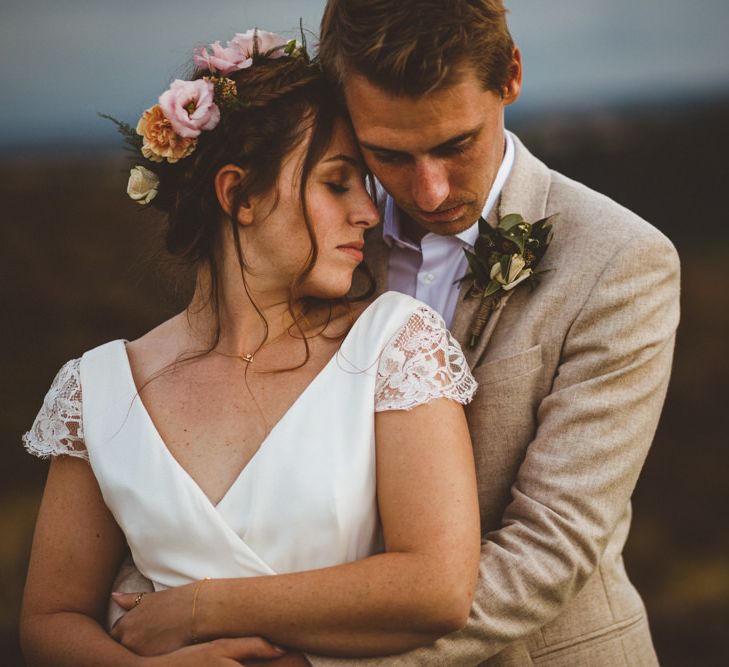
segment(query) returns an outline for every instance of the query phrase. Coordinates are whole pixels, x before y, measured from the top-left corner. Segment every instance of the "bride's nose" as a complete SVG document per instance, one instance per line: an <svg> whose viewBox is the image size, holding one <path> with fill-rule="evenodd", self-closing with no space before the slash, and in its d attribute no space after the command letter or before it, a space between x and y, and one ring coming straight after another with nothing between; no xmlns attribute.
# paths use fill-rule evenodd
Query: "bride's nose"
<svg viewBox="0 0 729 667"><path fill-rule="evenodd" d="M376 226L380 220L380 216L378 208L368 193L363 192L357 201L356 205L352 207L349 216L349 221L351 225L362 227L366 229Z"/></svg>

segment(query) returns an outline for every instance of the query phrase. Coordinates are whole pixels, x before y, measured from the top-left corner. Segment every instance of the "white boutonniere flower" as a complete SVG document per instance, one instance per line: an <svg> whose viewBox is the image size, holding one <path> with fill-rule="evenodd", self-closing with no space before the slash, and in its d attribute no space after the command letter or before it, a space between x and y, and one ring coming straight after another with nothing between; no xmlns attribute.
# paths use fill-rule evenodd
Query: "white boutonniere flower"
<svg viewBox="0 0 729 667"><path fill-rule="evenodd" d="M474 247L474 251L465 250L470 270L461 280L472 280L468 297L480 297L481 303L471 328L469 339L469 347L475 347L489 317L504 292L510 291L523 282L535 283L538 274L534 270L546 251L551 239L552 227L549 221L555 216L550 216L534 223L527 223L520 214L509 214L502 218L494 229L482 217L479 221L479 236Z"/></svg>

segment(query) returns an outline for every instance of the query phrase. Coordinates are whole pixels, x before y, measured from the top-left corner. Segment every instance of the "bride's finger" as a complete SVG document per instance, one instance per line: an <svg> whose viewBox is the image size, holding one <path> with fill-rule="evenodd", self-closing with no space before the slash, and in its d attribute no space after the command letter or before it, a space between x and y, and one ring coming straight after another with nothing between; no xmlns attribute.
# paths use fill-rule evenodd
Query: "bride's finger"
<svg viewBox="0 0 729 667"><path fill-rule="evenodd" d="M111 597L119 606L128 611L140 604L144 596L148 594L147 592L136 592L128 593L112 592Z"/></svg>
<svg viewBox="0 0 729 667"><path fill-rule="evenodd" d="M219 656L237 660L246 659L273 659L281 657L287 651L271 644L261 637L244 637L242 638L224 638L213 640L211 643L216 649L220 651Z"/></svg>

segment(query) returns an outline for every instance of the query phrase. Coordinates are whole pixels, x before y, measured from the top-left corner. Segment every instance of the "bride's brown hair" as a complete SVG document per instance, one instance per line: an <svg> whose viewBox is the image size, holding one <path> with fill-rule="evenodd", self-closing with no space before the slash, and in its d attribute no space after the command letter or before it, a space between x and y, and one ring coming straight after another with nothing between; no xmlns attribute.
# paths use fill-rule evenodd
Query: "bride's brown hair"
<svg viewBox="0 0 729 667"><path fill-rule="evenodd" d="M237 222L237 212L248 197L269 192L275 188L283 161L288 154L309 137L300 175L300 193L304 220L311 243L310 259L292 284L289 293L289 310L306 347L306 361L309 357L308 343L295 308L296 303L303 303L304 309L315 304L328 304L330 316L333 304L365 299L374 294L374 283L371 272L363 263L359 269L366 275L365 292L357 297L332 300L299 299L298 289L315 264L318 250L307 207L306 188L311 171L330 145L336 120L350 121L346 110L316 63L301 55L297 57L271 58L256 56L253 66L227 75L236 85L238 102L224 109L219 125L214 130L202 132L192 155L173 164L159 163L152 166L160 178L159 193L151 204L166 213L167 225L165 243L170 254L192 268L208 265L210 276L208 301L215 314L217 326L210 348L214 349L220 338L219 302L220 290L218 251L226 218L231 227L244 286L248 294ZM214 180L219 168L232 163L245 170L245 176L238 185L230 215L224 215L215 192ZM208 71L196 70L191 78L196 79L209 75ZM259 309L260 314L267 336L268 324Z"/></svg>

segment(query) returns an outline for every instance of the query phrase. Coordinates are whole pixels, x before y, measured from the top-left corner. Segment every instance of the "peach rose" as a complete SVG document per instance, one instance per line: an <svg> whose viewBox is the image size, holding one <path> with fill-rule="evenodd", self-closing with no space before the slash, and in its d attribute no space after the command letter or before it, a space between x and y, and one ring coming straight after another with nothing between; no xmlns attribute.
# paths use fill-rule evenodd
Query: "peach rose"
<svg viewBox="0 0 729 667"><path fill-rule="evenodd" d="M139 135L143 137L142 154L148 159L154 162L161 162L166 159L170 163L174 163L192 153L196 147L197 139L181 137L174 130L171 123L165 116L159 104L155 105L144 112L137 125L136 130Z"/></svg>

